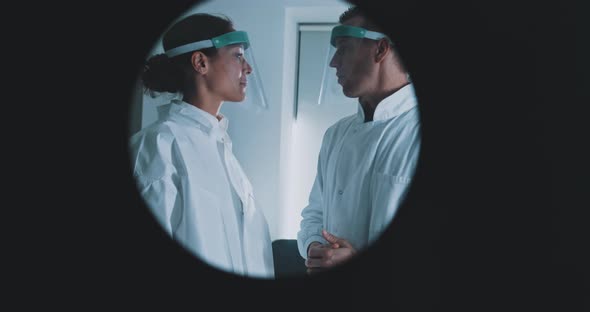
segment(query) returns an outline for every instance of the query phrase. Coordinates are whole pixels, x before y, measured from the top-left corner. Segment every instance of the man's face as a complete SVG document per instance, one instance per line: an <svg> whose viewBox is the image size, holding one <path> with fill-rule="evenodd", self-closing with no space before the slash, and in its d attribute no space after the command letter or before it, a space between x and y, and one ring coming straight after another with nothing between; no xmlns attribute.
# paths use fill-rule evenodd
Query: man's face
<svg viewBox="0 0 590 312"><path fill-rule="evenodd" d="M376 71L375 61L376 45L372 40L350 37L340 37L335 40L336 52L330 62L330 66L335 68L339 84L342 86L344 95L348 97L359 97L365 95L375 87ZM363 17L357 16L343 23L343 25L362 27Z"/></svg>

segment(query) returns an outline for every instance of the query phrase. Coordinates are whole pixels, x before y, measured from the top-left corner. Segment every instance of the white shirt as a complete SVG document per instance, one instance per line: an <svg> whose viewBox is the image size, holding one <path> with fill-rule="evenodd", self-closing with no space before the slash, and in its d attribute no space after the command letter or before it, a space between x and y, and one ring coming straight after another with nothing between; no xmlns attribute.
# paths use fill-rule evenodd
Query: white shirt
<svg viewBox="0 0 590 312"><path fill-rule="evenodd" d="M327 243L321 234L322 228L339 237L346 239L358 250L365 248L380 235L383 230L388 226L405 195L416 167L420 145L420 128L419 113L413 87L410 83L383 100L376 107L373 121L365 122L364 113L360 103L357 114L343 118L328 129L324 135L318 161L317 174L309 198L309 202L302 212L302 219L297 239L299 251L302 257L307 258L307 247L313 241Z"/></svg>
<svg viewBox="0 0 590 312"><path fill-rule="evenodd" d="M167 233L199 258L215 268L241 275L273 279L274 275L271 240L267 223L263 215L255 207L252 186L232 152L232 144L227 132L228 120L221 115L221 120L194 106L179 100L175 100L159 108L160 119L131 137L131 154L134 174L140 192L147 204Z"/></svg>

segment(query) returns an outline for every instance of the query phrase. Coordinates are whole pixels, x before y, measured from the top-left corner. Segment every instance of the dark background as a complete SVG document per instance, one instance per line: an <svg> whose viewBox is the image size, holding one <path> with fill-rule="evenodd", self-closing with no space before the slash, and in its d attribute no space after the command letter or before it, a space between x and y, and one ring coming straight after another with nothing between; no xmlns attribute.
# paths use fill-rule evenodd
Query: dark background
<svg viewBox="0 0 590 312"><path fill-rule="evenodd" d="M407 199L384 237L363 256L345 266L314 278L272 281L245 280L209 269L167 238L141 202L133 184L127 156L127 107L141 62L163 28L195 2L180 0L95 5L88 3L67 7L77 14L63 14L60 29L52 32L51 42L32 51L48 59L43 50L65 58L66 62L51 57L54 76L69 64L65 75L71 80L44 93L45 103L57 110L60 119L36 138L34 159L52 172L34 175L37 184L22 183L24 190L43 189L22 196L24 211L33 206L44 212L27 219L5 219L18 224L25 243L18 246L24 268L12 287L26 295L38 290L42 297L28 296L42 303L78 303L77 307L132 308L200 309L233 307L280 309L326 307L375 309L382 306L392 311L500 311L513 310L588 311L589 234L588 217L588 120L584 112L589 103L588 30L587 13L581 2L559 1L544 5L531 1L359 1L360 6L393 38L413 78L423 119L423 146L416 175ZM49 83L53 76L39 70L26 74ZM27 228L43 229L31 235Z"/></svg>

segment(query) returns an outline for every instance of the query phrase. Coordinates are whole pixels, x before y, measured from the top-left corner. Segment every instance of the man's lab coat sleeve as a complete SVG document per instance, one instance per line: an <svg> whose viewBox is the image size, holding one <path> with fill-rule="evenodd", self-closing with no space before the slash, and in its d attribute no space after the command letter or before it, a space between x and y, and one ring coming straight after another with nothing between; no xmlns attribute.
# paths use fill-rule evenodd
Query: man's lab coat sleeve
<svg viewBox="0 0 590 312"><path fill-rule="evenodd" d="M325 146L327 143L326 135L325 134L318 159L317 171L315 180L310 193L308 205L302 210L302 220L300 224L300 229L297 236L297 243L300 254L304 259L307 259L307 251L309 244L315 241L323 243L327 243L321 233L324 222L323 207L322 203L324 194L323 177L324 172L323 167L323 161L326 156L325 153Z"/></svg>

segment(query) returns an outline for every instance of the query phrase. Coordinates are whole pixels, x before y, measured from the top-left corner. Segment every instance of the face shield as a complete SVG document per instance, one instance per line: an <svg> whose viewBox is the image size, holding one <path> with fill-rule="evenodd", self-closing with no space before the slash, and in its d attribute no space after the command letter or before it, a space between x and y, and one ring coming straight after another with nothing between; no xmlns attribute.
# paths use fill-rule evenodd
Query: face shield
<svg viewBox="0 0 590 312"><path fill-rule="evenodd" d="M360 58L368 58L369 56L363 54L363 45L367 43L362 39L379 40L386 37L389 40L386 35L378 32L370 31L360 27L344 25L340 25L333 28L331 34L330 43L323 71L322 82L318 99L318 105L338 105L351 102L358 103L358 97L354 91L359 82L355 79L359 69L363 67L363 60Z"/></svg>
<svg viewBox="0 0 590 312"><path fill-rule="evenodd" d="M207 48L215 47L222 58L224 71L223 80L219 82L228 90L228 94L233 91L246 93L244 100L230 98L227 102L238 102L246 108L257 111L267 110L268 106L266 97L255 61L253 52L246 32L242 31L234 31L209 39L191 43L170 49L165 52L167 56L171 58L185 53L192 52ZM224 47L230 48L222 51ZM239 98L239 94L233 96ZM243 73L245 69L246 74Z"/></svg>

